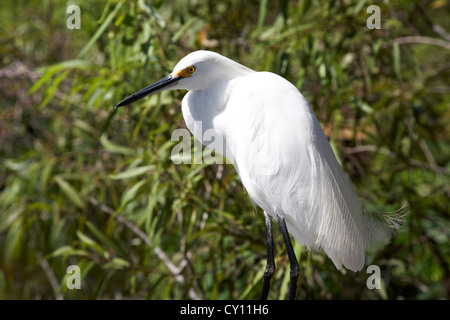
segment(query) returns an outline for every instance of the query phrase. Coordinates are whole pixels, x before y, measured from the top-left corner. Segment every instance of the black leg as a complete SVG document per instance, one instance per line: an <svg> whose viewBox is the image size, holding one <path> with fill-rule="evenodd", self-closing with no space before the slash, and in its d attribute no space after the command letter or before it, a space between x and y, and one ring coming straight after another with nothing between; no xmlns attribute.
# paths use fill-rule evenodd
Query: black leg
<svg viewBox="0 0 450 320"><path fill-rule="evenodd" d="M285 244L290 264L290 280L289 293L288 300L295 300L297 292L297 288L299 283L300 278L299 276L300 272L299 265L292 246L284 218L277 215L276 217L278 222L280 226L281 231Z"/></svg>
<svg viewBox="0 0 450 320"><path fill-rule="evenodd" d="M272 223L271 224L272 218L264 211L265 218L266 230L267 240L266 238L267 248L267 263L266 268L264 274L264 279L262 291L260 296L260 300L266 300L268 295L275 268L273 248Z"/></svg>

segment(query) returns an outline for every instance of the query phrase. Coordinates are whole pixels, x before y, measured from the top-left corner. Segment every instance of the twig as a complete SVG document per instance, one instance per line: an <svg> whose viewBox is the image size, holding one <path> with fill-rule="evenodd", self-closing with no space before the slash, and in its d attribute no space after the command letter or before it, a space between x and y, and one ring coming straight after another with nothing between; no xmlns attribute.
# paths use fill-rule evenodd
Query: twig
<svg viewBox="0 0 450 320"><path fill-rule="evenodd" d="M180 273L188 263L188 261L183 260L178 267L173 263L163 251L160 247L154 246L150 238L137 226L133 223L114 211L114 210L96 200L95 198L89 196L88 200L92 205L99 208L100 210L116 219L120 223L124 225L136 234L140 238L150 247L154 250L155 254L160 258L175 277L176 281L182 284L186 283L185 282L185 277ZM199 300L201 299L191 287L188 292L190 298L194 300Z"/></svg>
<svg viewBox="0 0 450 320"><path fill-rule="evenodd" d="M406 36L404 37L396 38L394 41L398 42L399 44L414 43L418 43L434 45L442 47L446 49L450 50L450 42L443 40L429 37L419 36Z"/></svg>
<svg viewBox="0 0 450 320"><path fill-rule="evenodd" d="M399 156L395 153L389 150L373 145L362 145L355 147L350 148L346 147L341 148L348 154L351 154L365 152L378 152L391 158L398 158ZM440 166L430 163L431 164L421 162L413 159L407 159L407 163L412 166L421 168L436 172L442 174L450 175L450 170Z"/></svg>
<svg viewBox="0 0 450 320"><path fill-rule="evenodd" d="M427 160L430 165L436 165L436 162L433 156L424 139L420 139L418 142L418 143L424 154Z"/></svg>
<svg viewBox="0 0 450 320"><path fill-rule="evenodd" d="M417 12L421 15L424 20L432 29L432 30L443 38L448 41L450 41L450 34L445 31L441 26L434 22L427 16L423 7L418 4L414 4L415 7L417 7Z"/></svg>
<svg viewBox="0 0 450 320"><path fill-rule="evenodd" d="M57 278L53 270L50 266L48 262L43 256L41 252L37 252L37 256L40 261L40 264L46 275L49 281L55 295L56 300L64 300L64 299L63 295L59 292L59 283Z"/></svg>

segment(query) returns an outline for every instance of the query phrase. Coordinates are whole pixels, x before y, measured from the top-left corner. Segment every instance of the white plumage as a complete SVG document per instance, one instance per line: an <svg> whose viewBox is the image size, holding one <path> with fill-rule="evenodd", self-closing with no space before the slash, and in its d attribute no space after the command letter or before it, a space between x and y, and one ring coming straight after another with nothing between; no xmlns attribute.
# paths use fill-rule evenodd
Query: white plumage
<svg viewBox="0 0 450 320"><path fill-rule="evenodd" d="M278 216L285 219L288 230L296 240L311 249L324 249L339 270L343 264L347 269L357 271L363 269L365 258L364 251L368 243L385 237L392 226L388 218L380 214L370 214L365 212L349 179L339 164L327 139L314 113L303 95L290 83L278 75L268 72L256 72L216 53L205 51L196 51L183 58L175 67L171 75L127 98L119 106L135 101L151 93L162 90L185 89L189 91L182 100L182 110L187 126L196 138L205 144L203 140L205 132L214 130L216 150L232 161L251 199L268 214L274 217Z"/></svg>
<svg viewBox="0 0 450 320"><path fill-rule="evenodd" d="M327 139L315 115L305 98L291 83L279 76L269 72L256 72L218 54L206 51L196 51L181 60L173 70L181 70L191 65L196 65L196 71L192 78L183 79L175 87L190 90L183 100L182 109L187 126L197 139L202 142L203 132L213 129L226 143L225 150L216 150L223 153L232 161L251 199L271 216L279 215L285 219L289 231L297 241L312 249L323 248L339 270L342 265L355 272L363 268L365 259L364 251L368 242L382 238L388 233L387 218L365 213L347 176L339 164ZM201 121L202 133L194 128L195 121Z"/></svg>

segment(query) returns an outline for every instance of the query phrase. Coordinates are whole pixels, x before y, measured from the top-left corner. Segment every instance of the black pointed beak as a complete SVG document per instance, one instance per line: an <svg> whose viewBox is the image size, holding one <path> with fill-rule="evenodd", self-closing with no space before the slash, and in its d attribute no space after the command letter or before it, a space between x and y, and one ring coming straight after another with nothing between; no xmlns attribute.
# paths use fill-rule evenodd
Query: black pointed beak
<svg viewBox="0 0 450 320"><path fill-rule="evenodd" d="M180 80L183 76L177 76L173 77L171 74L165 77L149 86L142 89L126 98L116 105L114 109L124 106L141 99L149 95L162 90L175 83Z"/></svg>

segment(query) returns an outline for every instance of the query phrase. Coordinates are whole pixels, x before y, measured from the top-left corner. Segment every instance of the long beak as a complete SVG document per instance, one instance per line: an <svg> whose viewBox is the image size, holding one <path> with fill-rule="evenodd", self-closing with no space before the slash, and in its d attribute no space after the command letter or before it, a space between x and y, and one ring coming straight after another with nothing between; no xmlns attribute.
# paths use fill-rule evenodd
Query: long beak
<svg viewBox="0 0 450 320"><path fill-rule="evenodd" d="M170 74L165 77L151 85L142 89L126 98L116 105L114 109L124 106L141 99L151 94L155 93L164 89L180 80L182 76L173 76Z"/></svg>

